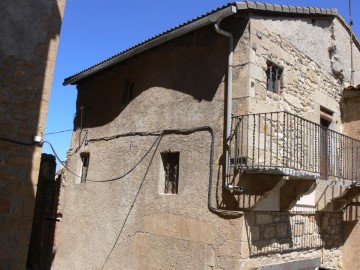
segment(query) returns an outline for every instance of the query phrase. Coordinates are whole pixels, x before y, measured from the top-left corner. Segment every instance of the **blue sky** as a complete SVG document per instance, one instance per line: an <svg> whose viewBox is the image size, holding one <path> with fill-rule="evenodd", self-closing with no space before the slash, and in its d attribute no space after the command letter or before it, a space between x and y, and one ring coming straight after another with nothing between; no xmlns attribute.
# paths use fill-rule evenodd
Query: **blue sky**
<svg viewBox="0 0 360 270"><path fill-rule="evenodd" d="M58 131L72 129L75 110L76 96L76 86L61 86L64 79L117 53L163 31L218 7L228 3L228 1L218 0L183 0L179 1L159 0L150 1L140 0L135 1L115 0L105 0L101 1L95 0L82 1L78 0L67 0L61 33L49 107L45 134ZM312 6L328 8L337 8L346 21L349 21L349 8L348 0L274 0L265 0L266 3L303 6ZM45 140L51 142L62 160L66 160L66 153L70 144L71 132L64 132L59 134L45 135ZM354 32L360 38L360 14L354 12L360 10L360 1L352 0L353 9ZM44 144L43 153L52 153L48 146Z"/></svg>

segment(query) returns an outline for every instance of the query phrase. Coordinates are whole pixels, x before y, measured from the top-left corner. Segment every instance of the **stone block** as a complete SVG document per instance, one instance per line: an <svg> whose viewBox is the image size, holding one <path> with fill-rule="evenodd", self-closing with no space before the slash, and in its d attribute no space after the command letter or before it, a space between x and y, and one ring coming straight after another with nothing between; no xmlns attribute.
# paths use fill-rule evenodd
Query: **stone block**
<svg viewBox="0 0 360 270"><path fill-rule="evenodd" d="M0 214L8 214L10 213L11 201L6 199L0 199Z"/></svg>
<svg viewBox="0 0 360 270"><path fill-rule="evenodd" d="M218 250L218 255L225 257L235 257L240 258L240 242L236 241L228 240L229 241L225 241L224 244L221 245Z"/></svg>
<svg viewBox="0 0 360 270"><path fill-rule="evenodd" d="M256 214L256 223L257 225L272 224L273 222L273 216L271 214L259 213L260 214Z"/></svg>
<svg viewBox="0 0 360 270"><path fill-rule="evenodd" d="M0 179L0 183L7 184L11 183L12 184L18 183L22 181L22 179L17 175L16 175L2 171L1 174Z"/></svg>
<svg viewBox="0 0 360 270"><path fill-rule="evenodd" d="M40 25L42 29L55 34L59 34L60 32L61 24L61 20L59 17L53 16L45 16L41 18L41 20Z"/></svg>
<svg viewBox="0 0 360 270"><path fill-rule="evenodd" d="M23 202L22 215L25 217L32 217L34 212L35 199L31 200L31 199L29 200L24 200Z"/></svg>
<svg viewBox="0 0 360 270"><path fill-rule="evenodd" d="M7 165L7 166L20 167L26 168L30 167L29 160L27 157L19 156L9 156L7 157L6 157L5 161Z"/></svg>
<svg viewBox="0 0 360 270"><path fill-rule="evenodd" d="M319 83L319 77L317 73L311 70L309 70L306 75L306 76L312 83L317 84Z"/></svg>
<svg viewBox="0 0 360 270"><path fill-rule="evenodd" d="M237 270L244 269L241 266L239 258L231 257L221 257L221 268L219 269L226 269Z"/></svg>
<svg viewBox="0 0 360 270"><path fill-rule="evenodd" d="M146 259L147 253L148 255L149 241L149 235L144 233L138 233L134 236L133 249L134 251L137 256L139 257L140 261L144 258ZM143 266L145 266L144 264Z"/></svg>
<svg viewBox="0 0 360 270"><path fill-rule="evenodd" d="M260 230L259 226L249 226L250 238L251 242L253 243L260 240Z"/></svg>
<svg viewBox="0 0 360 270"><path fill-rule="evenodd" d="M214 267L216 263L216 255L211 245L205 245L205 253L204 262L206 266L209 266Z"/></svg>
<svg viewBox="0 0 360 270"><path fill-rule="evenodd" d="M225 220L219 224L218 225L217 233L218 239L222 238L227 239L231 239L235 241L240 241L241 239L241 231L243 230L243 226L242 219L238 219L240 220L233 220L230 222L225 222Z"/></svg>
<svg viewBox="0 0 360 270"><path fill-rule="evenodd" d="M240 65L244 65L250 62L250 53L249 48L239 48L235 54L234 53L233 65L235 66Z"/></svg>
<svg viewBox="0 0 360 270"><path fill-rule="evenodd" d="M233 85L233 97L234 99L239 98L243 98L249 96L249 81L248 79L240 78L236 80L234 80ZM238 75L242 76L242 73L246 71L241 71L241 74Z"/></svg>
<svg viewBox="0 0 360 270"><path fill-rule="evenodd" d="M144 227L146 232L160 235L169 236L192 241L206 243L211 244L214 242L215 234L215 229L213 225L209 223L202 222L192 219L180 216L163 214L157 214L150 216L146 217L144 223Z"/></svg>
<svg viewBox="0 0 360 270"><path fill-rule="evenodd" d="M1 127L2 127L0 131L0 134L6 138L6 136L9 136L9 134L14 134L15 132L15 124L14 122L10 123L5 123L7 122L3 123L2 123ZM2 146L1 147L1 148L6 147L6 145ZM9 147L12 147L8 145L7 146L9 150ZM14 147L11 148L14 149Z"/></svg>
<svg viewBox="0 0 360 270"><path fill-rule="evenodd" d="M276 238L284 238L288 236L289 228L287 224L285 223L280 223L276 225Z"/></svg>
<svg viewBox="0 0 360 270"><path fill-rule="evenodd" d="M274 225L270 226L266 226L264 229L263 227L263 237L266 239L271 239L275 238L276 230L276 226L272 226Z"/></svg>

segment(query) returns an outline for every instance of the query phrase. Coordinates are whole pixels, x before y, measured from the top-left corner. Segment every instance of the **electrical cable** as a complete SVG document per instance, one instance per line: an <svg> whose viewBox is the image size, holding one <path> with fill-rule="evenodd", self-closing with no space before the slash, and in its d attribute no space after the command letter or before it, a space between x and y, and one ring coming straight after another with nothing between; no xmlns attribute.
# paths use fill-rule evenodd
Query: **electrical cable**
<svg viewBox="0 0 360 270"><path fill-rule="evenodd" d="M5 141L16 144L27 146L33 146L36 144L32 143L28 143L22 142L16 140L5 138L0 137L0 140Z"/></svg>
<svg viewBox="0 0 360 270"><path fill-rule="evenodd" d="M147 151L143 157L128 171L124 174L118 177L116 177L111 179L103 180L88 180L86 181L93 182L110 182L118 180L126 176L132 172L145 158L149 153L155 145L158 140L161 139L162 135L162 133L154 142L151 146Z"/></svg>
<svg viewBox="0 0 360 270"><path fill-rule="evenodd" d="M147 132L130 132L128 133L89 139L86 143L101 141L107 141L123 137L134 136L162 136L172 134L187 135L195 132L206 131L210 132L211 138L210 154L209 169L210 167L209 176L208 201L208 209L212 212L221 215L230 215L236 217L244 214L244 211L233 211L218 209L212 206L211 200L212 196L213 174L213 168L215 136L212 127L208 126L202 126L197 128L185 129L171 129L159 131ZM155 141L148 151L145 154L135 166L122 176L116 177L112 179L100 180L86 180L92 182L109 182L118 180L129 174L129 173L135 169L151 150L154 145L155 145L156 141ZM59 161L64 167L69 172L77 177L82 178L80 176L70 170L66 164L60 160L53 147L50 145L55 155Z"/></svg>
<svg viewBox="0 0 360 270"><path fill-rule="evenodd" d="M99 182L97 183L106 182L110 182L122 179L123 178L132 172L145 158L157 142L158 138L157 138L146 153L145 154L131 169L122 175L117 177L103 180L96 180L86 179L87 182ZM50 142L46 141L42 142L45 143L49 144L50 147L56 158L67 171L76 177L81 179L81 176L73 172L59 157L53 146L52 146ZM160 133L160 135L159 138L161 135Z"/></svg>
<svg viewBox="0 0 360 270"><path fill-rule="evenodd" d="M134 199L127 214L122 226L114 243L102 267L101 266L101 270L103 270L117 244L120 237L127 221L129 217L136 202L147 175L151 165L156 152L161 141L163 135L161 134L154 143L158 142L149 162L148 166L141 182Z"/></svg>
<svg viewBox="0 0 360 270"><path fill-rule="evenodd" d="M68 130L54 131L56 132L45 133L44 136L56 134L67 132L73 131L73 129L66 129Z"/></svg>
<svg viewBox="0 0 360 270"><path fill-rule="evenodd" d="M212 206L211 201L212 196L213 174L213 168L215 136L212 127L208 126L202 126L197 128L185 129L171 129L153 132L133 132L124 134L120 134L112 136L101 137L99 138L90 139L86 142L93 142L105 140L106 141L126 136L152 136L163 133L163 135L174 134L185 135L190 134L196 132L204 131L208 131L211 136L210 157L209 166L210 170L209 175L208 201L208 208L211 212L222 215L230 215L234 217L237 217L245 213L242 211L234 211L224 210L218 209Z"/></svg>
<svg viewBox="0 0 360 270"><path fill-rule="evenodd" d="M195 132L206 131L210 132L211 138L209 165L210 169L209 176L208 199L208 210L219 215L229 215L233 217L239 217L245 213L242 211L233 211L218 209L212 206L211 201L212 196L213 174L213 165L214 155L215 141L215 137L213 129L209 126L203 126L198 128L186 129L172 129L154 132L133 132L125 134L120 134L113 136L100 138L90 139L86 142L93 142L97 141L106 140L105 141L121 137L130 136L159 136L154 142L149 149L141 159L137 162L133 168L123 175L112 179L102 180L86 180L92 182L108 182L118 180L126 176L138 166L145 158L150 152L156 144L156 147L152 155L149 163L143 178L141 182L131 206L126 216L121 228L115 241L104 263L100 269L103 270L117 244L128 219L136 202L149 170L159 145L163 136L171 134L184 135L190 134ZM82 178L70 170L66 164L60 159L50 142L45 141L42 143L48 143L55 156L59 162L63 165L66 170L77 177Z"/></svg>

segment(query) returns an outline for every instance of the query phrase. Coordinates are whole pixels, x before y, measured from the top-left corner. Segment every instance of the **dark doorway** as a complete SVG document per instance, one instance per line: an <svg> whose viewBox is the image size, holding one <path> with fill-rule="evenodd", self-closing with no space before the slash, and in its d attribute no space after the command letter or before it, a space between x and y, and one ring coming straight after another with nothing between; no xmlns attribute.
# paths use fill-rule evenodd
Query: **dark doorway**
<svg viewBox="0 0 360 270"><path fill-rule="evenodd" d="M319 147L320 152L319 156L320 166L320 178L323 179L328 179L328 170L329 160L328 156L329 136L329 132L328 130L331 124L332 114L331 112L330 112L326 109L321 108L320 125L319 139L320 149Z"/></svg>

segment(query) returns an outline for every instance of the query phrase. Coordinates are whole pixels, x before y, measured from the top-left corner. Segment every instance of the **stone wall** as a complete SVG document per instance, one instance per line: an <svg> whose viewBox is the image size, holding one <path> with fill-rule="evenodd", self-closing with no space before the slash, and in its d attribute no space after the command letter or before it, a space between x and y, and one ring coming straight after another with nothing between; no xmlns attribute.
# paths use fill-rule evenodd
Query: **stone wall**
<svg viewBox="0 0 360 270"><path fill-rule="evenodd" d="M326 48L322 45L325 54L321 62L317 62L317 58L312 58L313 54L306 54L303 48L304 44L300 42L296 43L282 34L277 25L284 20L278 19L271 19L266 20L253 18L250 22L251 29L250 42L251 47L250 51L251 63L249 69L250 89L247 90L250 98L249 103L249 108L250 112L258 112L280 111L284 110L296 114L314 122L319 123L320 119L320 106L327 108L334 112L333 117L333 130L340 130L341 124L339 103L344 83L331 73L331 70L323 66L326 58L330 62ZM283 67L280 91L279 93L273 93L266 90L266 78L267 60L271 60ZM311 28L319 28L330 36L330 26L333 21L326 21L325 25ZM291 23L300 27L303 20L297 20ZM301 33L306 33L308 29L304 29ZM318 53L324 53L321 51L315 51ZM322 42L326 43L327 38Z"/></svg>
<svg viewBox="0 0 360 270"><path fill-rule="evenodd" d="M6 269L25 269L25 265L30 237L31 227L41 155L41 147L32 146L33 136L43 134L55 62L58 41L64 8L65 0L17 1L3 0L0 4L0 14L2 22L0 26L0 109L0 215L0 265Z"/></svg>
<svg viewBox="0 0 360 270"><path fill-rule="evenodd" d="M344 67L349 65L349 44L343 43L344 37L348 34L337 19L316 20L312 19L296 19L252 16L249 22L250 33L246 61L234 72L238 72L241 82L234 85L234 114L238 114L286 111L307 119L316 123L320 123L320 108L323 107L333 111L331 129L343 133L343 127L349 124L343 122L340 103L344 87L349 83L350 73ZM244 263L244 267L256 267L260 265L276 263L273 259L278 257L285 261L295 259L305 252L297 253L296 249L303 249L309 257L322 257L322 266L338 269L342 269L342 249L343 241L341 237L343 230L341 216L330 217L324 214L320 217L314 214L311 221L309 216L295 215L289 216L277 214L262 213L258 219L251 215L247 221L249 235L256 239L245 238L244 245L248 242L252 243L248 248L249 256L255 255L256 259ZM332 199L340 195L346 188L335 186L318 185L308 202L319 210L323 209ZM283 73L278 94L266 90L266 72L268 59L283 67ZM279 200L279 193L275 192L268 195L266 206L275 206L274 211ZM291 237L295 226L304 226L304 237ZM344 73L339 74L339 65L344 68ZM263 145L255 145L261 152ZM359 55L359 50L355 49L354 55ZM310 234L309 227L315 231ZM310 37L317 36L316 41Z"/></svg>
<svg viewBox="0 0 360 270"><path fill-rule="evenodd" d="M340 248L343 242L342 235L342 213L312 213L278 212L269 212L254 211L245 213L245 232L243 240L243 255L248 253L248 257L244 258L243 265L246 269L267 265L271 265L279 263L279 259L283 262L289 262L304 259L321 258L321 266L333 269L342 269L342 254Z"/></svg>

